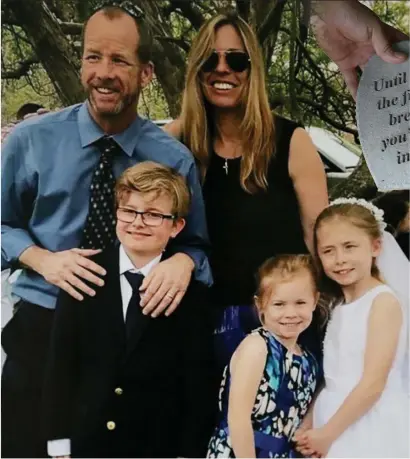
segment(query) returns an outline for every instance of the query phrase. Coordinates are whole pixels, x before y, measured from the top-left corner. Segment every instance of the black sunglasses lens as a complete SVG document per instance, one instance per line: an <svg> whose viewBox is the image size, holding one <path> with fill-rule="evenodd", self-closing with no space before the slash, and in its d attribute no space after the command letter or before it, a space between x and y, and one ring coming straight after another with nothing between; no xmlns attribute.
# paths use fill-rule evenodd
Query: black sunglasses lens
<svg viewBox="0 0 410 459"><path fill-rule="evenodd" d="M219 58L218 54L216 52L212 52L210 56L206 59L202 66L202 71L205 72L210 72L216 69L217 65L218 67Z"/></svg>
<svg viewBox="0 0 410 459"><path fill-rule="evenodd" d="M250 67L250 62L249 57L246 53L242 52L228 52L230 53L226 53L226 61L231 70L235 72L242 72Z"/></svg>

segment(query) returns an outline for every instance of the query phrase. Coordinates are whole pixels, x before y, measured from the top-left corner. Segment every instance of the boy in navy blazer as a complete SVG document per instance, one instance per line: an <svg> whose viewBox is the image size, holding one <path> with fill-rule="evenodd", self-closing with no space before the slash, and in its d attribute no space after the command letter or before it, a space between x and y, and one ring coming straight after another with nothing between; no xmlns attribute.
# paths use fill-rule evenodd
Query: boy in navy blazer
<svg viewBox="0 0 410 459"><path fill-rule="evenodd" d="M125 171L116 185L117 224L116 230L120 245L106 250L94 257L95 261L106 270L105 285L97 290L95 296L79 301L64 292L59 295L54 322L44 392L45 426L49 456L96 457L204 457L213 424L214 405L216 399L213 366L212 326L207 286L192 280L179 306L174 313L153 318L141 313L139 288L143 279L156 264L171 255L167 250L168 241L179 233L185 225L184 217L189 210L190 194L183 177L170 168L151 162L143 162Z"/></svg>

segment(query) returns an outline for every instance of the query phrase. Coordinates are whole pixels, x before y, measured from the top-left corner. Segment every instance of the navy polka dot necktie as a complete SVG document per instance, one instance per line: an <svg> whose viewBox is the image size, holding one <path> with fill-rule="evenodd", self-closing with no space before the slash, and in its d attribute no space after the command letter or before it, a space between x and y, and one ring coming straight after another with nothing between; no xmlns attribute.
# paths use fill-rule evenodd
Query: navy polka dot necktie
<svg viewBox="0 0 410 459"><path fill-rule="evenodd" d="M115 185L116 181L113 172L113 160L114 156L122 152L118 144L110 137L104 136L95 143L101 153L100 159L94 171L90 188L90 194L89 211L83 233L81 248L103 249L112 244L116 239L115 226L116 222L115 213Z"/></svg>

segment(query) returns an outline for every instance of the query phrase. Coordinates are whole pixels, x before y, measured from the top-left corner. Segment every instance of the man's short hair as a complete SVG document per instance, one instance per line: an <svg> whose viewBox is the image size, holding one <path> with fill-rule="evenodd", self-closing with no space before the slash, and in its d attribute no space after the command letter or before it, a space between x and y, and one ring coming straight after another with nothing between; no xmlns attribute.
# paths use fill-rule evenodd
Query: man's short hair
<svg viewBox="0 0 410 459"><path fill-rule="evenodd" d="M31 103L26 103L21 106L18 110L16 114L17 121L18 120L23 120L26 115L28 114L35 113L40 109L45 108L41 105L36 103L33 103L29 102Z"/></svg>
<svg viewBox="0 0 410 459"><path fill-rule="evenodd" d="M154 193L156 197L161 196L168 196L172 202L172 214L178 217L184 217L188 214L191 200L190 192L185 178L174 169L158 163L150 161L144 161L125 170L117 181L115 190L116 200L116 207L128 197L130 193L135 191L144 194Z"/></svg>
<svg viewBox="0 0 410 459"><path fill-rule="evenodd" d="M140 61L145 64L151 60L152 56L153 40L151 32L144 18L143 14L134 13L126 7L121 6L121 2L120 4L106 5L97 9L88 17L84 23L82 33L82 47L84 50L84 42L86 27L91 17L98 12L102 12L108 19L113 20L125 15L132 17L137 27L139 35L139 42L137 50L137 55ZM134 5L133 8L137 8Z"/></svg>

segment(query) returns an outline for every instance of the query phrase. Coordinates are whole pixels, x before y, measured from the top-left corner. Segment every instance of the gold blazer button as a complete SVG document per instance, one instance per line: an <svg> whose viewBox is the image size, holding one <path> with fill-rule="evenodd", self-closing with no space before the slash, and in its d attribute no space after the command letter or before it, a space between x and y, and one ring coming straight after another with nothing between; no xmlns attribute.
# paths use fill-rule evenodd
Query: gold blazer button
<svg viewBox="0 0 410 459"><path fill-rule="evenodd" d="M111 421L108 421L106 425L107 425L107 429L109 430L113 430L117 427L116 426L115 422Z"/></svg>

